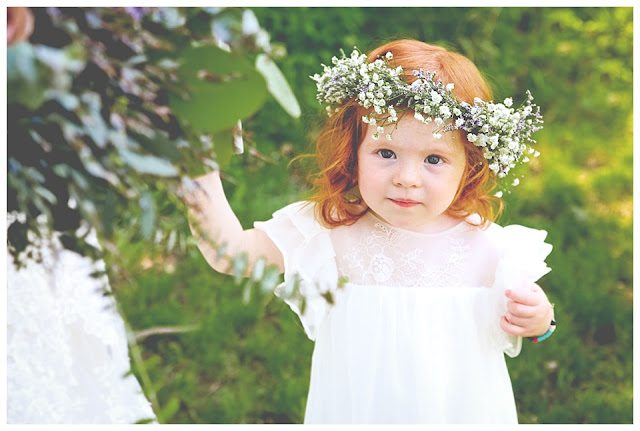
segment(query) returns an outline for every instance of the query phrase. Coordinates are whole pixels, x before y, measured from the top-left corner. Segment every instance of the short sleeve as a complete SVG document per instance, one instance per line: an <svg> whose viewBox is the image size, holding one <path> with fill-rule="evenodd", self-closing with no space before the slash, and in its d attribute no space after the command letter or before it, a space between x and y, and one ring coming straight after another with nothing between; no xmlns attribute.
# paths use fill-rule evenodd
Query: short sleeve
<svg viewBox="0 0 640 431"><path fill-rule="evenodd" d="M273 218L267 221L254 223L254 227L265 232L282 253L284 260L284 282L275 288L275 294L284 300L299 317L306 334L311 340L315 340L319 329L329 312L331 298L337 289L338 279L335 256L328 229L323 226L315 219L312 202L296 202L285 207L273 214Z"/></svg>
<svg viewBox="0 0 640 431"><path fill-rule="evenodd" d="M499 326L499 318L507 313L507 300L504 294L507 289L517 289L526 288L534 283L551 270L547 265L545 260L552 250L552 246L545 242L547 231L533 229L518 225L512 225L502 228L494 224L490 229L494 230L495 240L500 252L500 256L496 270L493 293L497 296L493 302L496 307L495 313L498 317L498 330L493 330L493 343L511 357L515 357L520 353L522 345L522 337L506 334Z"/></svg>

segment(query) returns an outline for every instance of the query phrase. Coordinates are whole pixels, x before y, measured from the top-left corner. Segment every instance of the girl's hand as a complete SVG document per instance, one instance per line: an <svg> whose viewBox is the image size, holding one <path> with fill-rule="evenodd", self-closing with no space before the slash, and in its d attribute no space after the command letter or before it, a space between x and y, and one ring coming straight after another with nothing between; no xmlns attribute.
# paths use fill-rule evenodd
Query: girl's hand
<svg viewBox="0 0 640 431"><path fill-rule="evenodd" d="M527 337L539 336L545 333L549 329L551 320L554 318L553 309L544 292L536 283L530 289L508 289L505 293L509 300L507 303L507 314L501 317L500 325L503 330L509 334L518 336Z"/></svg>

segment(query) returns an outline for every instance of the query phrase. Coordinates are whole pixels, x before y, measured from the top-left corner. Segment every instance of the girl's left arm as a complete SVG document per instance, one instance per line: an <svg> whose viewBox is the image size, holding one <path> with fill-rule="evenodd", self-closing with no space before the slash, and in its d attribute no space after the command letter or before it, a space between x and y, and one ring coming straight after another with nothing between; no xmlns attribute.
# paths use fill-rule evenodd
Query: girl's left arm
<svg viewBox="0 0 640 431"><path fill-rule="evenodd" d="M509 334L524 337L532 337L539 336L546 333L554 316L554 311L552 306L543 290L537 284L533 284L530 289L507 289L505 293L508 299L507 306L507 314L501 317L500 325L503 330Z"/></svg>

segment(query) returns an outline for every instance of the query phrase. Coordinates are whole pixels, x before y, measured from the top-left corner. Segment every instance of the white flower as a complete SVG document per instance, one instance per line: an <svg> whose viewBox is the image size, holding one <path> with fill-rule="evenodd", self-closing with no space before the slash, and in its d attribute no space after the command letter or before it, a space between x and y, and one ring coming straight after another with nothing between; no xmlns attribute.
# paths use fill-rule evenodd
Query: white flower
<svg viewBox="0 0 640 431"><path fill-rule="evenodd" d="M378 126L377 128L377 132L379 133L383 133L384 132L384 128L382 126Z"/></svg>
<svg viewBox="0 0 640 431"><path fill-rule="evenodd" d="M515 178L513 181L512 185L515 186L519 185L520 181L518 178Z"/></svg>
<svg viewBox="0 0 640 431"><path fill-rule="evenodd" d="M447 84L445 88L446 88L447 91L451 92L454 88L454 83L451 83Z"/></svg>
<svg viewBox="0 0 640 431"><path fill-rule="evenodd" d="M378 140L379 138L379 137L378 133L376 133L372 135L372 137L374 140Z"/></svg>
<svg viewBox="0 0 640 431"><path fill-rule="evenodd" d="M369 121L368 117L364 116L363 115L362 120L366 125L367 123L368 125Z"/></svg>
<svg viewBox="0 0 640 431"><path fill-rule="evenodd" d="M479 134L477 138L477 142L476 145L481 147L485 147L487 143L488 139L488 137L484 134Z"/></svg>
<svg viewBox="0 0 640 431"><path fill-rule="evenodd" d="M442 118L438 117L437 117L434 119L434 123L438 126L442 126L444 124L444 120Z"/></svg>
<svg viewBox="0 0 640 431"><path fill-rule="evenodd" d="M457 116L459 116L463 113L458 108L454 108L453 110L453 114Z"/></svg>
<svg viewBox="0 0 640 431"><path fill-rule="evenodd" d="M441 100L442 102L442 96L434 90L432 90L431 93L431 98L434 103L439 103Z"/></svg>
<svg viewBox="0 0 640 431"><path fill-rule="evenodd" d="M387 141L388 140L392 140L392 137L390 133L386 134Z"/></svg>
<svg viewBox="0 0 640 431"><path fill-rule="evenodd" d="M443 136L442 135L441 133L433 132L433 136L435 139L439 139Z"/></svg>
<svg viewBox="0 0 640 431"><path fill-rule="evenodd" d="M504 105L508 107L512 106L513 100L512 102L512 98L508 98L504 99Z"/></svg>
<svg viewBox="0 0 640 431"><path fill-rule="evenodd" d="M502 198L503 194L503 192L502 191L499 191L493 195L498 198Z"/></svg>
<svg viewBox="0 0 640 431"><path fill-rule="evenodd" d="M448 118L452 115L451 114L449 107L445 105L442 105L439 110L440 112L444 117L444 118Z"/></svg>
<svg viewBox="0 0 640 431"><path fill-rule="evenodd" d="M458 118L455 123L455 126L459 128L460 127L464 124L464 119L462 118Z"/></svg>
<svg viewBox="0 0 640 431"><path fill-rule="evenodd" d="M467 136L467 140L472 143L476 142L477 140L477 136L471 133L468 133Z"/></svg>
<svg viewBox="0 0 640 431"><path fill-rule="evenodd" d="M419 112L415 112L414 116L415 118L416 119L420 121L424 122L424 118Z"/></svg>
<svg viewBox="0 0 640 431"><path fill-rule="evenodd" d="M385 57L389 60L393 59L393 55L391 51L390 51L386 53Z"/></svg>

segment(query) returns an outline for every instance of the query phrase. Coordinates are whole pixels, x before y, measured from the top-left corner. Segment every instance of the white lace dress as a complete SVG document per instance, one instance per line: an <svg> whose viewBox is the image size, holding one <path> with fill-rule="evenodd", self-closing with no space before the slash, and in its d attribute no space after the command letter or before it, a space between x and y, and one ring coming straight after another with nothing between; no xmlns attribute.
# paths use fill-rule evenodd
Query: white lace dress
<svg viewBox="0 0 640 431"><path fill-rule="evenodd" d="M520 353L522 339L504 333L499 326L500 317L506 313L505 289L523 287L534 282L550 270L544 262L552 247L544 242L546 232L519 226L477 228L465 222L438 234L423 234L394 228L368 213L353 225L327 230L314 219L312 206L299 202L280 209L268 222L256 222L255 227L265 231L282 252L285 262L285 281L276 291L298 315L309 338L315 341L305 423L517 423L517 412L504 354L514 357ZM337 282L342 276L349 280L343 284Z"/></svg>
<svg viewBox="0 0 640 431"><path fill-rule="evenodd" d="M10 255L7 260L7 423L58 424L134 423L143 420L155 420L155 416L135 377L131 375L127 341L124 324L111 297L103 295L109 287L106 278L93 278L90 273L104 269L104 262L94 263L89 259L63 248L58 239L50 238L31 250L41 255L43 262L27 261L26 267L16 270Z"/></svg>

